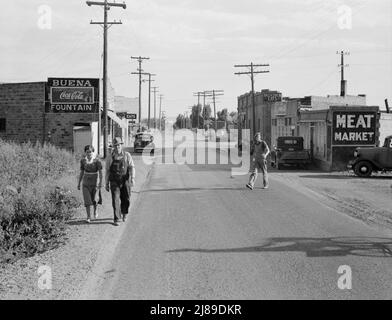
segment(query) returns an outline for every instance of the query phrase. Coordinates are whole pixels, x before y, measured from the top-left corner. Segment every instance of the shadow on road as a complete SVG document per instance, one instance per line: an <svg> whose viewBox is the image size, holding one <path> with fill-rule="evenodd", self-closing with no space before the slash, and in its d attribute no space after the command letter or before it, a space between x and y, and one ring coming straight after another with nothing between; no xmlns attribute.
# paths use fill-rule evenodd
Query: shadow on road
<svg viewBox="0 0 392 320"><path fill-rule="evenodd" d="M262 245L249 247L220 249L193 249L189 248L169 250L165 253L193 252L204 253L243 253L266 252L301 252L305 253L307 257L323 257L346 256L351 255L355 256L378 257L392 258L392 239L386 238L370 238L366 237L362 238L356 237L314 238L288 237L268 238Z"/></svg>
<svg viewBox="0 0 392 320"><path fill-rule="evenodd" d="M193 188L180 188L160 189L153 189L143 190L139 192L141 193L160 192L183 192L202 191L211 191L230 190L237 190L242 191L247 190L244 185L244 187L235 187L231 188L227 187L222 187L202 188L197 187Z"/></svg>
<svg viewBox="0 0 392 320"><path fill-rule="evenodd" d="M373 176L365 178L358 177L353 175L331 175L325 174L327 175L303 175L298 177L302 178L319 179L374 179L383 180L387 179L392 180L392 176Z"/></svg>
<svg viewBox="0 0 392 320"><path fill-rule="evenodd" d="M240 166L229 164L221 164L217 163L219 164L186 164L190 170L195 171L231 171L231 169L236 167L240 167Z"/></svg>
<svg viewBox="0 0 392 320"><path fill-rule="evenodd" d="M69 222L65 223L71 226L84 225L89 225L108 224L113 224L113 218L103 218L101 219L93 219L92 218L91 223L87 223L86 220L87 219L80 219L68 221Z"/></svg>

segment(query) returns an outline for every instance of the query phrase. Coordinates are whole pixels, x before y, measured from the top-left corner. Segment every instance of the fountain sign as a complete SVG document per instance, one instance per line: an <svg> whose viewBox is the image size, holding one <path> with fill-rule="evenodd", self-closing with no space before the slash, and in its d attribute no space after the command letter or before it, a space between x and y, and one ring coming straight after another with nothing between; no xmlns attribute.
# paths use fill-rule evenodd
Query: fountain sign
<svg viewBox="0 0 392 320"><path fill-rule="evenodd" d="M46 113L99 113L99 79L69 78L48 78L47 93L46 105L45 109Z"/></svg>

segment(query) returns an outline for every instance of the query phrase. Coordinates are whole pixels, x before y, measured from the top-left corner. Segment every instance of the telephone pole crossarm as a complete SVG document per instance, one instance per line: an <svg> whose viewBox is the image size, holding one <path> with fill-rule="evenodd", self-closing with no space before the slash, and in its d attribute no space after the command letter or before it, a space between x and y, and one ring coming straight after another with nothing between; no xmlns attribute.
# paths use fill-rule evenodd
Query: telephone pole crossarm
<svg viewBox="0 0 392 320"><path fill-rule="evenodd" d="M86 1L86 3L88 6L97 5L103 6L104 5L116 7L123 7L121 8L126 9L126 4L124 3L110 3L106 1L104 2L90 1Z"/></svg>
<svg viewBox="0 0 392 320"><path fill-rule="evenodd" d="M237 72L233 74L237 75L248 74L248 75L253 73L254 74L267 73L271 72L267 70L263 71L259 71L247 72Z"/></svg>
<svg viewBox="0 0 392 320"><path fill-rule="evenodd" d="M106 25L119 25L123 23L120 21L114 21L112 22L107 22L106 21ZM90 24L95 25L104 25L105 23L105 22L100 22L90 21Z"/></svg>
<svg viewBox="0 0 392 320"><path fill-rule="evenodd" d="M234 67L249 67L247 68L256 67L268 67L271 65L267 64L250 64L248 65L234 65Z"/></svg>

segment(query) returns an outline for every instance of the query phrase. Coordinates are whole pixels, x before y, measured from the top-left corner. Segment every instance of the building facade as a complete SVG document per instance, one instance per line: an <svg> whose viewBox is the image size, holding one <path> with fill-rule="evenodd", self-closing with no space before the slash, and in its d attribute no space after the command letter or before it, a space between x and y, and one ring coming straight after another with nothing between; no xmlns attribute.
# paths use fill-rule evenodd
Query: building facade
<svg viewBox="0 0 392 320"><path fill-rule="evenodd" d="M328 171L335 170L346 170L348 161L353 158L353 153L356 147L373 147L379 145L380 131L380 115L378 106L330 106L329 108L320 110L300 110L298 123L299 135L304 138L304 148L309 149L314 163L320 168Z"/></svg>
<svg viewBox="0 0 392 320"><path fill-rule="evenodd" d="M84 145L89 144L94 145L99 154L103 154L103 146L101 113L100 84L99 79L72 78L49 78L47 82L13 83L0 84L0 138L21 143L29 141L43 143L50 143L77 153L83 152ZM114 113L108 112L109 119L109 140L115 135L126 137L127 125L120 120Z"/></svg>
<svg viewBox="0 0 392 320"><path fill-rule="evenodd" d="M300 98L295 98L283 97L279 91L273 91L265 89L259 92L255 92L255 96L256 130L253 129L253 121L252 96L251 92L245 94L238 97L238 106L239 124L242 129L250 129L251 137L256 132L261 132L264 140L271 146L275 145L276 141L279 136L296 136L300 135L299 127L298 123L300 110L323 110L327 109L331 106L366 106L366 96L362 95L354 96L355 95L338 96L334 95L322 96L308 96Z"/></svg>
<svg viewBox="0 0 392 320"><path fill-rule="evenodd" d="M380 134L379 141L381 146L383 145L385 138L392 135L392 113L385 112L381 112L380 115L380 130L379 128Z"/></svg>
<svg viewBox="0 0 392 320"><path fill-rule="evenodd" d="M277 91L273 91L266 89L259 92L255 92L255 120L256 128L253 128L253 113L252 96L251 92L245 94L238 97L238 122L240 133L242 129L250 129L251 138L256 132L260 132L263 138L270 147L272 141L271 132L272 121L271 120L271 110L275 103L282 101L282 94ZM242 139L240 134L238 139Z"/></svg>
<svg viewBox="0 0 392 320"><path fill-rule="evenodd" d="M271 135L272 145L275 145L278 137L283 136L294 136L298 135L297 122L298 124L298 113L300 104L300 100L298 99L283 98L282 102L277 102L272 105L271 112Z"/></svg>

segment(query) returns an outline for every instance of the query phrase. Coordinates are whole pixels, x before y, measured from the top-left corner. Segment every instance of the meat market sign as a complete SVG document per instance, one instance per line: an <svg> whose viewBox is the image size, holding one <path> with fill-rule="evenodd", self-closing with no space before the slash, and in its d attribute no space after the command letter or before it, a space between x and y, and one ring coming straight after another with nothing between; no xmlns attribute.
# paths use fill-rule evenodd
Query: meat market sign
<svg viewBox="0 0 392 320"><path fill-rule="evenodd" d="M46 113L99 113L99 79L73 78L48 78L47 95L45 110Z"/></svg>
<svg viewBox="0 0 392 320"><path fill-rule="evenodd" d="M376 125L377 113L368 111L333 111L333 132L332 141L334 145L374 145L376 142Z"/></svg>

